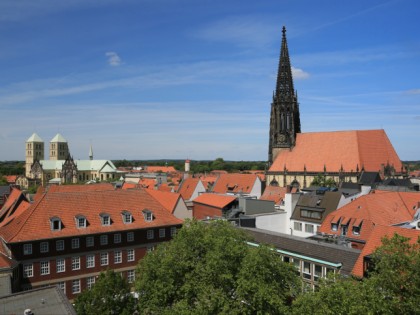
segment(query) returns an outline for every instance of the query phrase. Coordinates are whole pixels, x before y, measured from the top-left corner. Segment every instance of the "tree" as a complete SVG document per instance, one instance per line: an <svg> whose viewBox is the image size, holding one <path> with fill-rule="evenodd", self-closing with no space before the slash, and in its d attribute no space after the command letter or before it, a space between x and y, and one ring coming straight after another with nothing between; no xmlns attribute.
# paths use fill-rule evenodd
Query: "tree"
<svg viewBox="0 0 420 315"><path fill-rule="evenodd" d="M336 187L337 185L333 178L326 178L326 176L321 174L318 174L313 180L311 183L311 185L325 187L330 187L328 188Z"/></svg>
<svg viewBox="0 0 420 315"><path fill-rule="evenodd" d="M136 300L130 292L130 287L126 280L118 273L116 273L112 270L108 270L105 272L100 274L92 289L83 291L75 300L75 309L78 315L114 314L118 314L131 315L136 309Z"/></svg>
<svg viewBox="0 0 420 315"><path fill-rule="evenodd" d="M292 266L282 262L278 255L272 250L266 246L256 247L250 246L247 242L248 238L243 232L231 226L228 222L219 220L208 223L187 220L182 228L171 242L164 243L140 261L137 272L136 290L139 294L139 310L145 314L271 314L280 314L285 313L287 305L298 290L300 281L295 274Z"/></svg>
<svg viewBox="0 0 420 315"><path fill-rule="evenodd" d="M406 238L396 234L391 238L383 238L382 246L377 249L373 255L374 268L369 277L362 280L334 278L321 283L319 291L305 294L299 297L293 302L292 314L418 314L420 306L419 298L420 294L420 276L418 271L420 267L420 245L418 241L414 244Z"/></svg>

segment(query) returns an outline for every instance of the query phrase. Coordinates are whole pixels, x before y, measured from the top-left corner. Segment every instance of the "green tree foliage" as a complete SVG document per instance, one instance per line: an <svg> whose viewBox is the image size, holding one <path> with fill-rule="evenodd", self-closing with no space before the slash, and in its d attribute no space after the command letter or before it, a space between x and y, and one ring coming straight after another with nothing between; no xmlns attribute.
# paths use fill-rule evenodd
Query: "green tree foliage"
<svg viewBox="0 0 420 315"><path fill-rule="evenodd" d="M284 314L287 310L287 305L300 287L298 279L294 272L293 267L282 262L274 251L264 246L254 247L247 244L247 238L243 232L236 229L224 221L216 221L209 223L200 222L194 220L185 222L183 227L172 241L161 245L153 252L140 261L137 272L136 290L139 294L139 310L145 314Z"/></svg>
<svg viewBox="0 0 420 315"><path fill-rule="evenodd" d="M8 183L6 177L0 174L0 185L8 185Z"/></svg>
<svg viewBox="0 0 420 315"><path fill-rule="evenodd" d="M325 175L319 174L318 174L311 183L311 185L325 187L334 188L332 187L337 187L337 185L335 181L331 178L327 178Z"/></svg>
<svg viewBox="0 0 420 315"><path fill-rule="evenodd" d="M75 309L78 315L114 314L131 315L136 309L136 300L130 292L130 287L126 280L118 273L116 273L112 270L108 270L105 272L100 274L99 277L91 290L84 290L75 300Z"/></svg>
<svg viewBox="0 0 420 315"><path fill-rule="evenodd" d="M318 291L304 294L299 297L293 302L292 314L416 314L420 314L420 276L418 271L420 267L420 248L419 243L409 244L408 239L396 234L391 239L383 238L383 245L373 254L374 268L369 277L362 280L347 278L333 278L322 282Z"/></svg>

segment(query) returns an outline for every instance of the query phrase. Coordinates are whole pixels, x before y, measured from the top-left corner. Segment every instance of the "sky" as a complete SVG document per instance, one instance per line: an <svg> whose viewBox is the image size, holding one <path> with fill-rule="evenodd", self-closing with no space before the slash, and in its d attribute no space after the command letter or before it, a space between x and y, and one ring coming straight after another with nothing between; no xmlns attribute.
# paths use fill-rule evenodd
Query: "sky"
<svg viewBox="0 0 420 315"><path fill-rule="evenodd" d="M178 159L211 160L221 157L226 160L267 161L270 106L275 87L282 32L285 25L295 87L300 107L302 132L373 129L384 129L402 161L420 159L420 2L416 0L358 0L348 1L326 0L264 0L260 1L222 0L0 0L0 160L25 160L25 142L35 131L47 144L58 132L67 140L74 159L88 159L90 144L96 159Z"/></svg>

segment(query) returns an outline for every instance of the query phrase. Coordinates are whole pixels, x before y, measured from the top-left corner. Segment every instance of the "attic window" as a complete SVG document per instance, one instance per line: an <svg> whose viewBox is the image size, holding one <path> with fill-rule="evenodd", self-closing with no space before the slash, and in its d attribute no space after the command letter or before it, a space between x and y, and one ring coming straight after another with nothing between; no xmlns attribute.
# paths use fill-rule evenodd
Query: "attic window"
<svg viewBox="0 0 420 315"><path fill-rule="evenodd" d="M86 218L82 215L77 215L75 218L76 223L76 227L79 228L86 228L87 224L87 222Z"/></svg>
<svg viewBox="0 0 420 315"><path fill-rule="evenodd" d="M360 235L360 226L353 226L352 231L353 235Z"/></svg>
<svg viewBox="0 0 420 315"><path fill-rule="evenodd" d="M338 227L340 222L340 220L333 222L331 222L331 230L334 231L338 231Z"/></svg>
<svg viewBox="0 0 420 315"><path fill-rule="evenodd" d="M60 218L56 217L50 219L50 226L52 231L58 231L62 229L62 223Z"/></svg>
<svg viewBox="0 0 420 315"><path fill-rule="evenodd" d="M132 214L128 211L123 211L122 214L122 218L124 223L127 224L132 223Z"/></svg>
<svg viewBox="0 0 420 315"><path fill-rule="evenodd" d="M100 213L101 222L102 226L110 226L111 224L111 222L110 215L106 214L107 213L102 213L101 215Z"/></svg>
<svg viewBox="0 0 420 315"><path fill-rule="evenodd" d="M153 215L152 211L148 210L143 210L143 212L144 218L146 222L150 222L153 221Z"/></svg>

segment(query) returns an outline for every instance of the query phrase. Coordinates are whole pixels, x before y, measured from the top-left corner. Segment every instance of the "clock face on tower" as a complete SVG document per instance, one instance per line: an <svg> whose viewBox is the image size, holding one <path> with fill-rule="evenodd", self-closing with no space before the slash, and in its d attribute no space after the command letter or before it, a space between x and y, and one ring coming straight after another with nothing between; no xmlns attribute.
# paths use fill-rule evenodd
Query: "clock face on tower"
<svg viewBox="0 0 420 315"><path fill-rule="evenodd" d="M287 139L286 138L284 134L280 134L278 140L279 138L279 142L283 142Z"/></svg>

